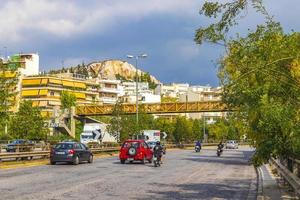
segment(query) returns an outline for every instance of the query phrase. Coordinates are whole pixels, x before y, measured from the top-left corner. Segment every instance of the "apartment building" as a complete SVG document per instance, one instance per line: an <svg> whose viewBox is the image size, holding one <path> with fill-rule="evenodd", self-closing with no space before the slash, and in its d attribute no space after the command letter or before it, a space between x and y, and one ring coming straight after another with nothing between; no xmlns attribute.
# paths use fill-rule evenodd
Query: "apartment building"
<svg viewBox="0 0 300 200"><path fill-rule="evenodd" d="M22 81L21 92L21 100L31 100L34 106L38 106L45 112L51 112L55 106L61 107L61 102L60 100L62 91L66 91L71 93L75 95L78 105L89 105L97 103L101 103L99 98L99 94L98 89L99 85L97 83L90 81L85 81L68 78L57 77L49 76L39 76L35 77L23 77Z"/></svg>
<svg viewBox="0 0 300 200"><path fill-rule="evenodd" d="M222 88L220 87L200 86L191 86L190 88L189 86L187 93L185 94L181 94L179 97L179 102L183 102L204 101L221 101ZM213 123L217 120L216 119L225 117L226 113L222 112L207 112L203 113L190 113L186 114L187 117L195 119L205 119L205 120L208 124Z"/></svg>
<svg viewBox="0 0 300 200"><path fill-rule="evenodd" d="M151 89L149 89L149 85L148 82L138 82L138 101L141 103L160 103L161 101L161 96L159 95L155 95ZM121 85L123 92L120 94L122 94L121 98L124 103L135 103L136 101L136 82L123 82Z"/></svg>
<svg viewBox="0 0 300 200"><path fill-rule="evenodd" d="M155 88L154 93L161 96L166 97L179 98L180 95L185 94L187 93L189 86L189 84L187 83L171 83L173 84L166 85L160 84Z"/></svg>
<svg viewBox="0 0 300 200"><path fill-rule="evenodd" d="M115 104L117 101L122 89L120 87L120 81L118 80L106 80L102 79L102 80L95 81L99 84L99 97L100 101L104 104Z"/></svg>

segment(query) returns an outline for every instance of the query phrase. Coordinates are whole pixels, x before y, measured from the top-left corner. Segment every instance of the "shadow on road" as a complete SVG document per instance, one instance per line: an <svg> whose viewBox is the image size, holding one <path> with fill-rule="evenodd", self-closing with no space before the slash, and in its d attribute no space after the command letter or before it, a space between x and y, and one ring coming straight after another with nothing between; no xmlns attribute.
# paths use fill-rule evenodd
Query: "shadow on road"
<svg viewBox="0 0 300 200"><path fill-rule="evenodd" d="M238 151L243 154L241 155L234 155L230 154L228 155L225 153L229 153L228 151L224 151L222 155L219 158L216 154L212 155L208 155L198 154L199 155L193 154L186 158L183 158L183 160L193 161L197 162L206 163L218 163L222 164L239 165L250 165L250 161L251 157L253 154L253 152L249 151Z"/></svg>
<svg viewBox="0 0 300 200"><path fill-rule="evenodd" d="M248 196L249 190L249 184L250 180L246 179L241 181L226 181L223 183L212 183L178 184L169 184L152 183L161 191L150 190L146 192L146 196L135 198L133 199L140 200L147 200L170 199L227 199L240 199Z"/></svg>

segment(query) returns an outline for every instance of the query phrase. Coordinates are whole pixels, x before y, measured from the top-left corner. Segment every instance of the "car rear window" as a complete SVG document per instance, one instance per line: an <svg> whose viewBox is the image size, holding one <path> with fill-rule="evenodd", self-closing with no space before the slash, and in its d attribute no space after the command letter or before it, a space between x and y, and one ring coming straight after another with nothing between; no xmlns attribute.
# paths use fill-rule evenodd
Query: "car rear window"
<svg viewBox="0 0 300 200"><path fill-rule="evenodd" d="M137 149L140 145L140 142L124 142L122 146L122 148L128 148L132 146L136 147Z"/></svg>
<svg viewBox="0 0 300 200"><path fill-rule="evenodd" d="M55 149L72 149L73 148L73 144L63 143L59 144L58 143L55 147Z"/></svg>

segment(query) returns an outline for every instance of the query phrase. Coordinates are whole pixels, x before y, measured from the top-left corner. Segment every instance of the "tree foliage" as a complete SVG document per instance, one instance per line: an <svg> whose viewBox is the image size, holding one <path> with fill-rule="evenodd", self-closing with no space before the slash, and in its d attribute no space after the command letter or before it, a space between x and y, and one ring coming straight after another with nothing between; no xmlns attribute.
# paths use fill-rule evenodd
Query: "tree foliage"
<svg viewBox="0 0 300 200"><path fill-rule="evenodd" d="M74 106L76 106L76 96L73 94L69 92L63 91L62 90L61 99L61 104L63 109L69 109Z"/></svg>
<svg viewBox="0 0 300 200"><path fill-rule="evenodd" d="M219 73L220 81L224 89L223 98L224 102L229 106L235 109L244 128L248 132L248 136L253 140L253 144L256 148L256 152L253 160L256 165L266 162L271 156L275 156L285 157L290 156L299 157L300 148L299 147L300 140L299 117L300 103L299 105L300 89L300 34L296 32L288 33L284 33L279 23L275 22L268 14L262 4L262 0L253 0L243 1L235 0L230 3L225 4L206 2L202 8L202 13L206 16L221 19L217 22L212 24L205 28L201 28L197 30L195 38L196 42L200 44L204 41L217 43L223 40L226 50L226 55L219 61ZM254 31L250 31L245 37L227 38L227 34L231 26L236 25L241 13L246 11L248 5L252 5L256 10L263 14L266 19L265 24L259 25ZM226 127L223 121L218 125L228 128L232 125Z"/></svg>
<svg viewBox="0 0 300 200"><path fill-rule="evenodd" d="M143 130L159 130L162 132L166 132L168 136L167 136L166 140L169 142L192 142L196 140L201 139L202 126L199 120L186 119L185 117L178 117L175 121L170 119L162 118L158 118L154 119L152 115L145 113L142 105L140 105L139 114L139 126L136 125L136 115L125 115L122 109L121 103L117 103L114 108L112 116L107 130L111 133L120 133L120 141L133 138Z"/></svg>
<svg viewBox="0 0 300 200"><path fill-rule="evenodd" d="M20 103L19 111L11 118L10 125L10 129L11 135L15 138L29 139L34 140L38 140L45 139L50 129L44 128L44 120L38 107L33 107L31 101L24 101Z"/></svg>
<svg viewBox="0 0 300 200"><path fill-rule="evenodd" d="M210 42L219 44L226 45L227 41L227 34L232 26L237 25L239 20L246 14L249 7L253 7L256 11L260 13L264 16L267 21L272 21L272 17L270 17L262 3L262 0L231 0L231 1L224 3L208 1L205 1L200 11L200 14L205 16L211 18L217 19L216 22L212 23L206 27L201 27L196 30L195 38L194 39L196 43L201 44L204 42Z"/></svg>
<svg viewBox="0 0 300 200"><path fill-rule="evenodd" d="M221 118L219 119L214 123L208 126L209 132L210 133L209 137L212 138L217 141L224 140L240 140L245 139L246 134L248 133L248 129L246 124L242 121L240 117L234 114L228 114L230 115L225 118Z"/></svg>
<svg viewBox="0 0 300 200"><path fill-rule="evenodd" d="M16 90L18 81L18 77L17 68L13 67L11 67L10 63L3 63L3 60L0 59L0 127L4 127L5 125L9 121L9 117L10 111L15 105L16 107L16 94L17 94ZM3 129L5 128L1 128L1 132Z"/></svg>
<svg viewBox="0 0 300 200"><path fill-rule="evenodd" d="M192 142L193 140L192 135L192 125L191 121L188 120L184 117L177 117L174 130L173 133L174 141L178 143L179 142Z"/></svg>

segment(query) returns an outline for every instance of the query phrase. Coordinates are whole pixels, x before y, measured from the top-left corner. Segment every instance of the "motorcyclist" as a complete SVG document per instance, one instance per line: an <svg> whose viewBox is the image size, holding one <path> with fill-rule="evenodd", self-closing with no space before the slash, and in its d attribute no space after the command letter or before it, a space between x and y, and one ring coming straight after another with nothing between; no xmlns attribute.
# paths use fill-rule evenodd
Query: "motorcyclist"
<svg viewBox="0 0 300 200"><path fill-rule="evenodd" d="M199 146L201 150L201 143L199 139L197 142L196 140L195 146Z"/></svg>
<svg viewBox="0 0 300 200"><path fill-rule="evenodd" d="M157 156L158 161L161 162L162 155L163 153L163 149L160 143L160 141L157 141L156 144L153 149L153 154L156 158Z"/></svg>
<svg viewBox="0 0 300 200"><path fill-rule="evenodd" d="M201 149L201 143L198 139L195 144L195 151L198 146L200 151Z"/></svg>
<svg viewBox="0 0 300 200"><path fill-rule="evenodd" d="M222 150L221 151L222 153L224 146L224 145L221 140L220 143L218 145L218 149Z"/></svg>

